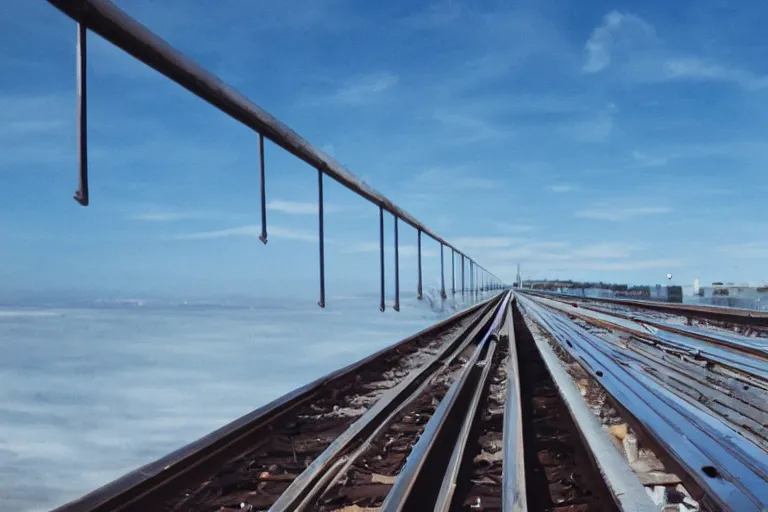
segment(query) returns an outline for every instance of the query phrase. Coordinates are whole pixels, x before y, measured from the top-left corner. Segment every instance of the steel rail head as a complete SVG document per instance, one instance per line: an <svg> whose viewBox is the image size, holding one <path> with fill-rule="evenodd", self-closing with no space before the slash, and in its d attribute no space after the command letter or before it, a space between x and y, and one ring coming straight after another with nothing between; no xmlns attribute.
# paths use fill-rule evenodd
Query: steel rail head
<svg viewBox="0 0 768 512"><path fill-rule="evenodd" d="M587 308L575 308L572 304L543 297L536 297L536 302L549 308L567 313L594 325L627 332L638 338L695 354L699 354L722 365L727 366L739 372L755 377L764 381L768 380L768 364L764 357L755 357L753 351L742 347L734 346L723 347L721 343L714 343L709 340L705 340L674 332L674 329L650 330L641 322L625 319L610 312L599 311Z"/></svg>
<svg viewBox="0 0 768 512"><path fill-rule="evenodd" d="M482 395L486 390L489 383L489 376L493 366L493 361L497 347L497 341L492 339L487 350L480 375L476 383L470 402L463 411L465 415L460 432L456 439L450 459L446 468L434 507L434 511L445 512L451 510L454 500L454 496L461 465L464 460L465 453L470 433L477 420L478 409Z"/></svg>
<svg viewBox="0 0 768 512"><path fill-rule="evenodd" d="M400 383L388 391L369 409L340 435L295 479L270 508L270 512L290 512L297 509L297 502L306 503L311 496L317 498L330 481L322 482L323 475L343 457L347 455L354 445L362 436L369 436L362 444L368 443L393 419L395 415L422 393L423 389L428 386L433 375L456 359L479 334L485 324L491 320L493 315L494 301L490 301L485 308L478 310L474 319L459 333L449 341L421 367L413 371ZM352 463L357 456L351 456L347 462Z"/></svg>
<svg viewBox="0 0 768 512"><path fill-rule="evenodd" d="M592 461L597 467L614 501L620 510L628 512L656 512L658 508L649 497L640 481L613 443L583 399L580 391L561 363L554 351L546 341L535 339L536 346L580 434L591 454ZM507 492L504 498L504 511L523 510L516 506L512 498L514 492ZM523 443L516 445L513 438L508 438L505 430L505 451L504 468L507 469L507 448L514 450ZM504 476L504 491L508 490L508 481ZM505 419L505 427L511 426Z"/></svg>
<svg viewBox="0 0 768 512"><path fill-rule="evenodd" d="M701 499L714 509L731 510L737 512L760 511L768 507L768 455L724 423L694 404L682 399L650 377L642 367L631 363L617 350L609 346L593 333L572 322L564 313L549 310L529 298L519 296L526 313L558 342L564 351L571 355L593 379L597 380L624 412L623 416L639 431L645 435L673 465L679 476L702 493Z"/></svg>
<svg viewBox="0 0 768 512"><path fill-rule="evenodd" d="M761 358L768 358L768 345L759 341L759 339L735 334L702 329L695 327L673 324L642 315L628 314L613 310L608 311L593 305L579 305L581 309L602 313L656 328L661 330L680 335L693 337L707 342L728 347L735 350L746 352ZM571 301L562 297L553 296L549 298L562 302L570 303Z"/></svg>
<svg viewBox="0 0 768 512"><path fill-rule="evenodd" d="M408 504L417 481L422 475L422 470L435 445L437 438L447 422L450 413L466 384L477 370L477 364L483 354L487 353L488 344L491 337L498 328L505 312L509 305L510 296L508 292L502 297L490 323L484 330L484 334L472 355L440 403L428 422L426 427L410 454L405 465L381 507L382 512L398 512L412 509Z"/></svg>
<svg viewBox="0 0 768 512"><path fill-rule="evenodd" d="M699 317L722 322L763 327L768 326L768 312L726 307L693 304L669 303L657 301L601 297L586 297L567 294L557 294L558 296L589 301L638 307L673 314ZM547 291L526 289L524 293L550 296L556 294Z"/></svg>
<svg viewBox="0 0 768 512"><path fill-rule="evenodd" d="M527 512L527 506L523 430L523 419L521 403L519 369L512 305L510 304L500 334L502 340L506 336L509 349L507 368L507 385L503 432L502 436L503 448L502 477L502 511L507 512Z"/></svg>
<svg viewBox="0 0 768 512"><path fill-rule="evenodd" d="M217 77L174 48L164 40L124 12L108 0L46 0L52 5L81 25L78 31L79 52L78 62L82 67L78 74L80 107L79 111L81 164L80 169L80 185L76 198L83 206L88 204L87 164L85 110L86 106L85 83L85 30L89 29L151 68L162 74L229 116L259 133L277 145L344 186L442 244L455 250L459 250L395 203L352 173L331 157L313 146L296 132Z"/></svg>

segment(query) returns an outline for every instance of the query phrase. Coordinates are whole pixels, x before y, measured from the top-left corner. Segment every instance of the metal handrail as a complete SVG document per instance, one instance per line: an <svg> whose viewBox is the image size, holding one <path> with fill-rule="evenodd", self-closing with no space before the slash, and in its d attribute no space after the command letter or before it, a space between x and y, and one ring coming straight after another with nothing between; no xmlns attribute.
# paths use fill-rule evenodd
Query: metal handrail
<svg viewBox="0 0 768 512"><path fill-rule="evenodd" d="M85 78L86 50L86 28L91 30L140 61L164 75L231 117L259 133L261 167L262 203L265 201L264 191L263 142L264 137L318 170L320 178L325 174L344 186L441 244L441 248L446 247L468 259L491 278L495 289L503 287L502 281L478 265L463 252L448 242L382 194L367 184L329 156L313 146L293 130L258 106L219 78L196 63L107 0L46 0L78 23L78 77L80 156L80 185L74 198L84 206L88 204L86 113L86 82ZM262 204L262 239L266 243L266 212ZM325 299L321 292L321 307Z"/></svg>

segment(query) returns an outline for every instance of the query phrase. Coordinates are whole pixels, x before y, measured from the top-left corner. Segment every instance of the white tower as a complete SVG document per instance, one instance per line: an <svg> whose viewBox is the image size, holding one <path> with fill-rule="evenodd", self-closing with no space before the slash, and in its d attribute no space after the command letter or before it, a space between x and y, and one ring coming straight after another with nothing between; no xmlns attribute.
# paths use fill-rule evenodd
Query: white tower
<svg viewBox="0 0 768 512"><path fill-rule="evenodd" d="M693 295L698 295L700 291L700 281L698 278L693 281Z"/></svg>

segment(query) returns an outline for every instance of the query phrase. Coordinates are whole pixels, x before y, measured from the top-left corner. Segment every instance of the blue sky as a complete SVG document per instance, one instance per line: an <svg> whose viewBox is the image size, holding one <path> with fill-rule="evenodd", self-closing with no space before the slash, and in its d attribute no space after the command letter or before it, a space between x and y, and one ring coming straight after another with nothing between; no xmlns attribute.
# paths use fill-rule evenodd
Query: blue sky
<svg viewBox="0 0 768 512"><path fill-rule="evenodd" d="M222 2L212 11L207 1L117 1L121 8L280 119L504 279L512 281L519 261L525 276L657 283L670 271L676 282L765 280L768 230L763 199L768 193L764 141L768 118L768 65L764 58L768 12L762 3L713 1L632 3L528 1L514 2L353 2L345 0ZM147 295L202 296L273 293L281 289L316 295L317 272L315 171L268 143L267 158L269 245L259 243L257 135L89 33L89 123L91 206L82 209L71 198L76 184L75 83L75 24L44 1L12 0L0 6L0 234L0 284L5 294L48 290ZM326 180L327 275L329 296L351 290L377 292L377 209L336 184ZM415 293L415 231L401 228L403 293ZM439 276L439 245L425 241L425 280L434 286ZM391 253L388 249L388 287L392 289Z"/></svg>

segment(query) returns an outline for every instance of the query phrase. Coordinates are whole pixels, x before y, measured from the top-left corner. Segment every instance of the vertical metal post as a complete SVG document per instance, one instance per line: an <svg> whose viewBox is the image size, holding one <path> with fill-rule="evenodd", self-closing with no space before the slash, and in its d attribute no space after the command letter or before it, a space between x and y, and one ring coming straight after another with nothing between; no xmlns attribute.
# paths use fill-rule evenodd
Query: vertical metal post
<svg viewBox="0 0 768 512"><path fill-rule="evenodd" d="M380 206L380 217L379 221L380 233L380 282L381 290L380 311L384 312L386 308L385 303L385 273L384 250L384 213L383 207Z"/></svg>
<svg viewBox="0 0 768 512"><path fill-rule="evenodd" d="M421 230L418 230L417 241L417 247L418 269L418 277L417 297L420 301L423 297L422 290L422 262L421 239Z"/></svg>
<svg viewBox="0 0 768 512"><path fill-rule="evenodd" d="M452 249L452 295L455 295L456 291L455 284L455 251L456 250Z"/></svg>
<svg viewBox="0 0 768 512"><path fill-rule="evenodd" d="M463 254L461 254L461 290L463 296L465 293L465 258Z"/></svg>
<svg viewBox="0 0 768 512"><path fill-rule="evenodd" d="M79 181L78 188L74 195L74 199L83 206L88 206L89 202L88 172L87 131L87 82L86 78L87 50L86 42L87 36L86 26L78 22L77 29L77 66L78 122L79 170Z"/></svg>
<svg viewBox="0 0 768 512"><path fill-rule="evenodd" d="M323 174L322 170L318 169L318 205L319 249L320 279L320 299L318 304L321 308L325 308L325 286L324 263L324 209L323 186ZM264 237L263 242L266 243L266 233L265 224L263 224L263 233ZM262 197L262 205L264 204Z"/></svg>
<svg viewBox="0 0 768 512"><path fill-rule="evenodd" d="M260 183L261 205L261 234L259 238L265 245L267 242L267 230L266 207L265 173L265 163L264 136L259 132L259 149L260 171ZM321 232L322 230L322 171L318 169L319 175L320 204L319 208L320 214L320 218ZM322 236L320 243L322 248Z"/></svg>
<svg viewBox="0 0 768 512"><path fill-rule="evenodd" d="M444 248L441 242L440 248L441 270L441 298L446 300L447 296L445 289L444 265Z"/></svg>
<svg viewBox="0 0 768 512"><path fill-rule="evenodd" d="M395 263L395 301L393 307L395 311L400 311L399 294L399 246L398 223L398 217L394 215L394 241Z"/></svg>

